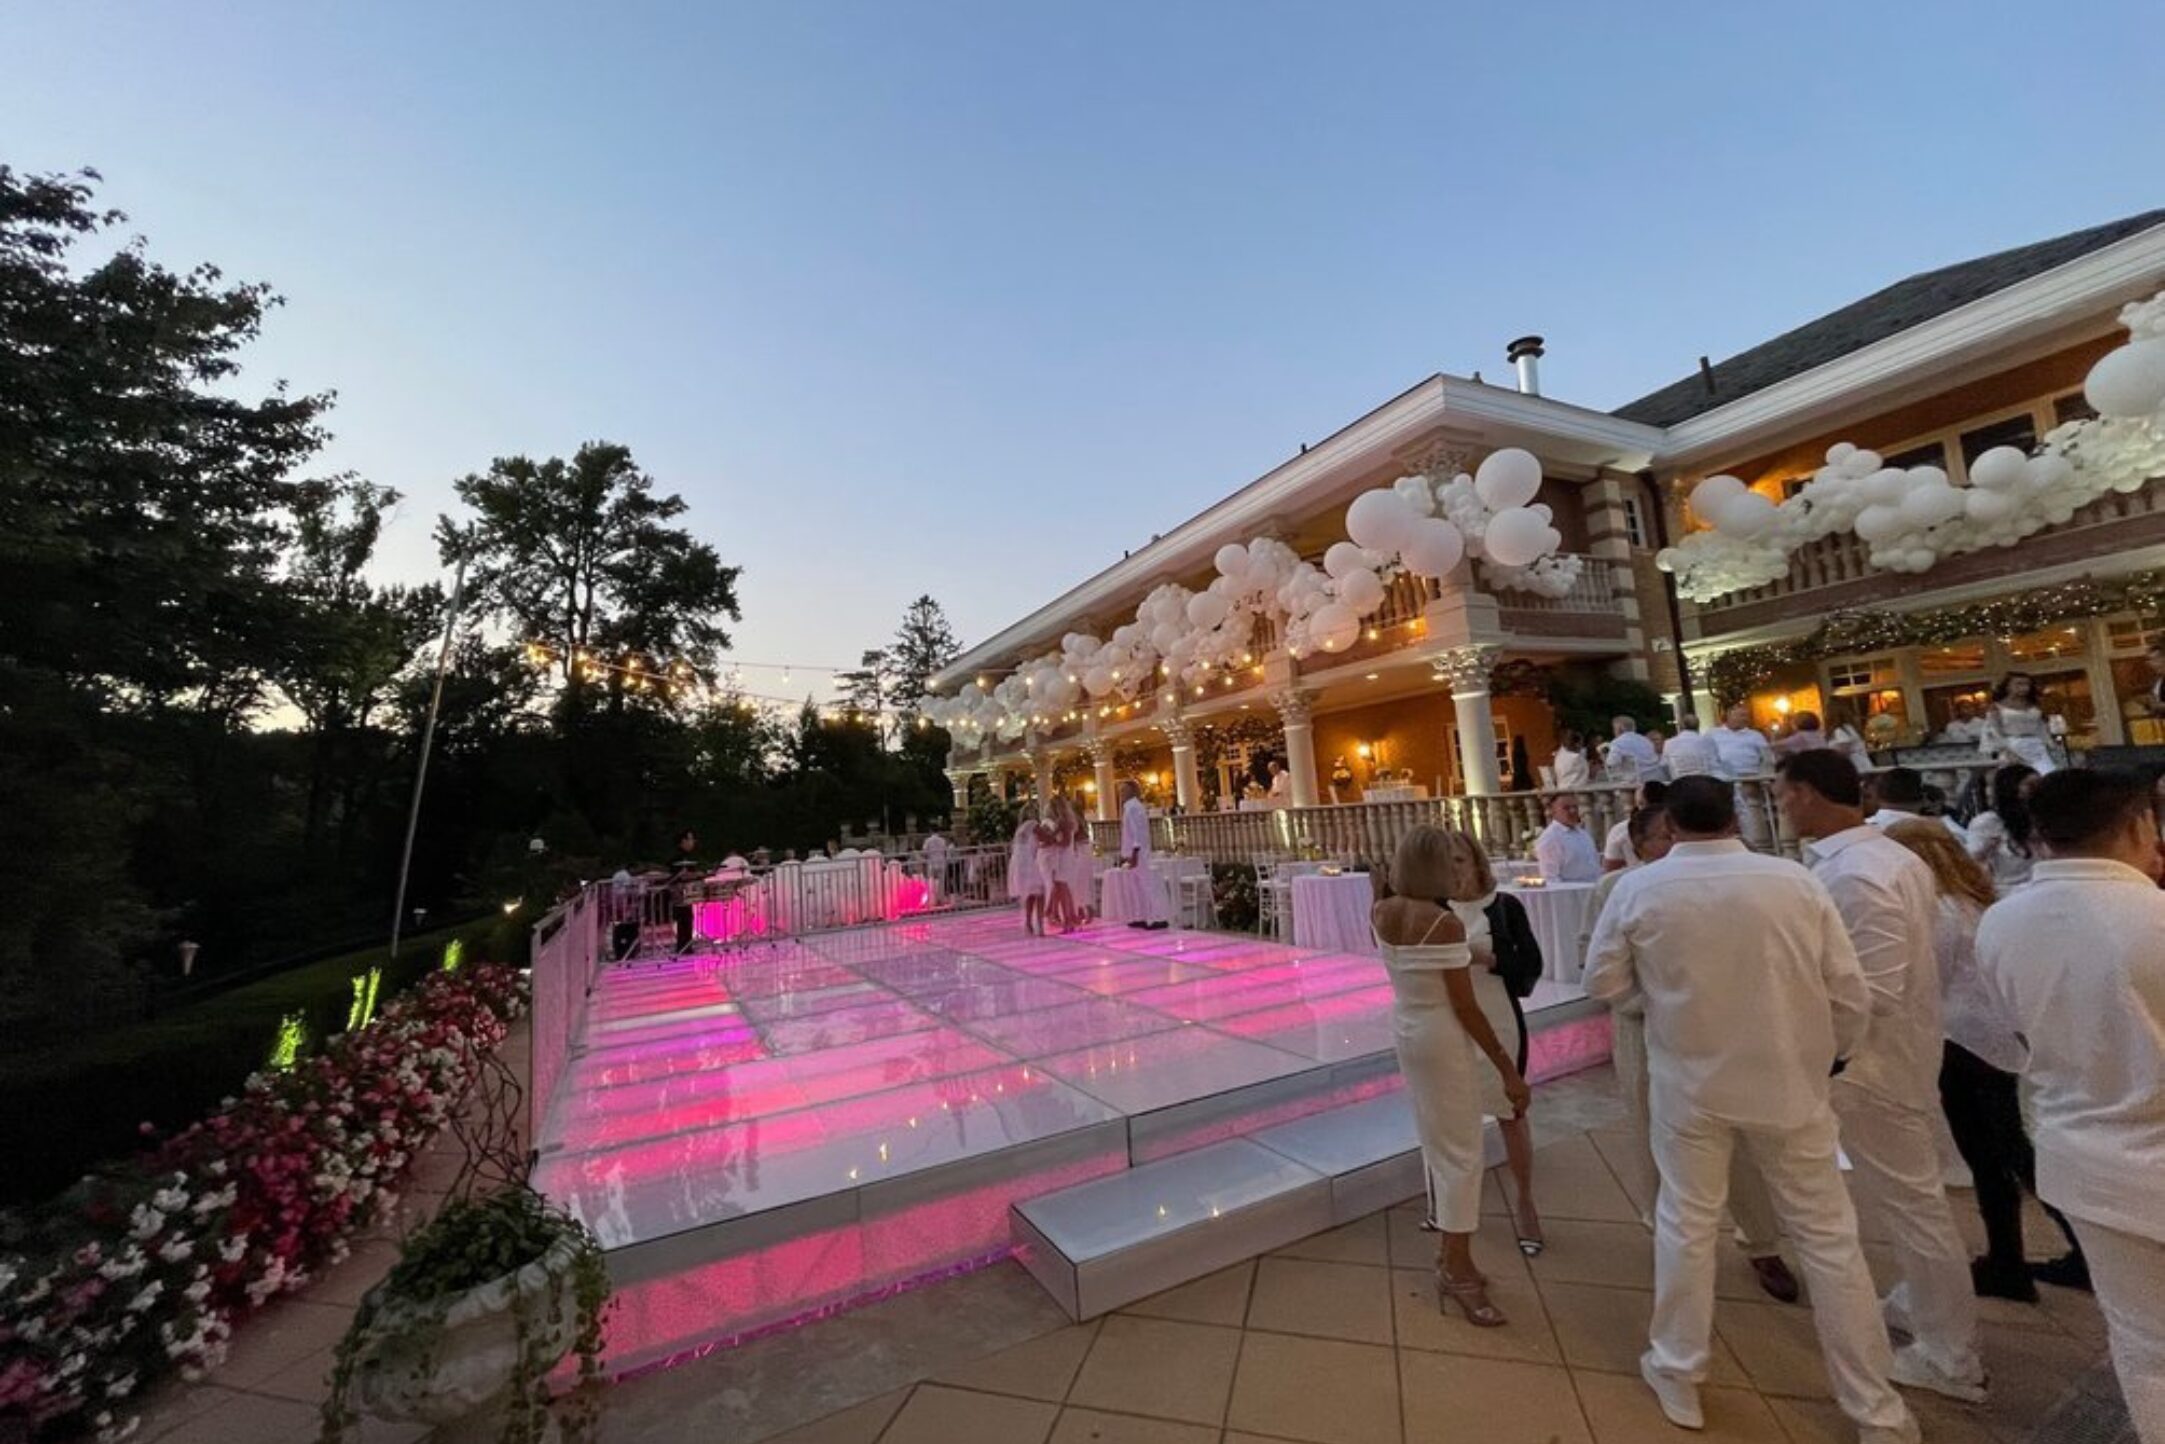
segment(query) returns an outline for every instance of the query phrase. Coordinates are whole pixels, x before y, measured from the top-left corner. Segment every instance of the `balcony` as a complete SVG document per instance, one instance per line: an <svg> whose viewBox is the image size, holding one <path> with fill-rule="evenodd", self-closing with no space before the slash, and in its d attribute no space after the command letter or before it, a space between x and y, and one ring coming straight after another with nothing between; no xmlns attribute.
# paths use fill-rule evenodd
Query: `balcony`
<svg viewBox="0 0 2165 1444"><path fill-rule="evenodd" d="M2165 478L2158 478L2135 494L2109 493L2077 511L2068 522L2043 529L2017 545L1950 557L1921 576L1891 573L1869 565L1869 547L1851 532L1816 539L1792 554L1789 574L1761 586L1738 591L1696 608L1703 636L1745 629L1783 620L1799 614L1798 600L1807 599L1811 614L1876 605L1901 595L1971 584L2165 543Z"/></svg>

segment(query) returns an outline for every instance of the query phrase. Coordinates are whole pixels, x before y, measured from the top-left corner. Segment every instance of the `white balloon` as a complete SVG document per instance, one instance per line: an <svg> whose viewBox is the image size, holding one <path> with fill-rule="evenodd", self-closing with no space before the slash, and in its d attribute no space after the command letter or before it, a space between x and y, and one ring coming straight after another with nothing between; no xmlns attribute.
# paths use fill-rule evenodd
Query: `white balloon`
<svg viewBox="0 0 2165 1444"><path fill-rule="evenodd" d="M1250 564L1249 549L1239 543L1230 543L1217 549L1214 560L1217 571L1224 577L1238 578L1247 572Z"/></svg>
<svg viewBox="0 0 2165 1444"><path fill-rule="evenodd" d="M1901 500L1898 508L1905 520L1920 528L1935 526L1965 514L1966 504L1961 494L1951 487L1943 483L1915 485Z"/></svg>
<svg viewBox="0 0 2165 1444"><path fill-rule="evenodd" d="M1190 598L1187 608L1187 619L1195 626L1205 628L1214 627L1225 618L1231 606L1225 597L1216 593L1206 592Z"/></svg>
<svg viewBox="0 0 2165 1444"><path fill-rule="evenodd" d="M1395 552L1404 529L1418 518L1392 490L1376 489L1357 496L1346 513L1346 524L1349 537L1357 546Z"/></svg>
<svg viewBox="0 0 2165 1444"><path fill-rule="evenodd" d="M1552 508L1544 503L1535 503L1528 506L1527 509L1537 515L1545 522L1552 522L1554 514Z"/></svg>
<svg viewBox="0 0 2165 1444"><path fill-rule="evenodd" d="M2051 451L2026 459L2024 484L2027 489L2038 492L2053 490L2067 483L2074 475L2074 465L2063 455Z"/></svg>
<svg viewBox="0 0 2165 1444"><path fill-rule="evenodd" d="M1541 519L1522 506L1497 512L1490 520L1484 534L1484 548L1488 557L1500 565L1511 567L1525 566L1535 560L1541 553L1548 529Z"/></svg>
<svg viewBox="0 0 2165 1444"><path fill-rule="evenodd" d="M1658 570L1669 573L1674 573L1679 558L1677 549L1673 547L1662 548L1656 555L1655 564Z"/></svg>
<svg viewBox="0 0 2165 1444"><path fill-rule="evenodd" d="M1481 462L1476 470L1474 484L1477 495L1492 510L1500 511L1525 506L1537 495L1542 481L1541 463L1533 454L1521 448L1507 447L1493 452Z"/></svg>
<svg viewBox="0 0 2165 1444"><path fill-rule="evenodd" d="M1831 465L1838 465L1846 461L1857 452L1858 448L1853 444L1846 442L1840 442L1829 448L1825 454L1825 460Z"/></svg>
<svg viewBox="0 0 2165 1444"><path fill-rule="evenodd" d="M2145 417L2165 406L2165 336L2131 341L2102 357L2091 369L2084 386L2085 398L2101 415L2111 417Z"/></svg>
<svg viewBox="0 0 2165 1444"><path fill-rule="evenodd" d="M1884 461L1878 452L1867 449L1855 449L1844 460L1845 469L1856 475L1868 475L1882 468Z"/></svg>
<svg viewBox="0 0 2165 1444"><path fill-rule="evenodd" d="M1994 525L2012 516L2020 503L2015 497L2005 492L1974 488L1957 493L1963 500L1966 515L1970 520L1986 526Z"/></svg>
<svg viewBox="0 0 2165 1444"><path fill-rule="evenodd" d="M1385 588L1374 572L1364 569L1350 573L1339 581L1338 601L1364 616L1374 611L1384 600Z"/></svg>
<svg viewBox="0 0 2165 1444"><path fill-rule="evenodd" d="M1360 618L1351 608L1341 603L1333 602L1317 610L1309 620L1308 635L1322 651L1333 653L1349 648L1359 638Z"/></svg>
<svg viewBox="0 0 2165 1444"><path fill-rule="evenodd" d="M1921 465L1907 469L1913 487L1951 484L1949 476L1944 468L1931 465Z"/></svg>
<svg viewBox="0 0 2165 1444"><path fill-rule="evenodd" d="M1424 476L1410 475L1398 479L1392 484L1392 489L1415 515L1422 517L1432 516L1435 511L1435 498L1429 483Z"/></svg>
<svg viewBox="0 0 2165 1444"><path fill-rule="evenodd" d="M1775 520L1776 508L1772 501L1759 493L1747 491L1723 502L1713 517L1715 528L1721 535L1739 540L1747 540L1762 533Z"/></svg>
<svg viewBox="0 0 2165 1444"><path fill-rule="evenodd" d="M1160 622L1152 632L1152 643L1161 654L1168 652L1180 639L1182 635L1178 627L1171 623Z"/></svg>
<svg viewBox="0 0 2165 1444"><path fill-rule="evenodd" d="M1869 503L1884 505L1896 505L1911 486L1909 474L1898 468L1883 468L1866 477L1862 482L1860 490Z"/></svg>
<svg viewBox="0 0 2165 1444"><path fill-rule="evenodd" d="M1694 513L1711 524L1726 502L1746 493L1748 489L1740 479L1726 474L1709 477L1701 481L1690 493L1689 502Z"/></svg>
<svg viewBox="0 0 2165 1444"><path fill-rule="evenodd" d="M1878 504L1866 506L1859 514L1854 524L1854 530L1857 536L1869 544L1877 545L1891 540L1912 528L1897 507Z"/></svg>
<svg viewBox="0 0 2165 1444"><path fill-rule="evenodd" d="M1465 552L1465 536L1455 524L1440 518L1427 518L1418 524L1402 553L1402 558L1409 570L1421 576L1441 579L1457 567Z"/></svg>
<svg viewBox="0 0 2165 1444"><path fill-rule="evenodd" d="M1084 687L1092 697L1102 696L1112 688L1114 684L1111 669L1107 667L1093 667L1084 676Z"/></svg>
<svg viewBox="0 0 2165 1444"><path fill-rule="evenodd" d="M1969 464L1969 477L1974 486L1994 491L2012 490L2025 480L2029 459L2026 453L2012 446L1991 447Z"/></svg>
<svg viewBox="0 0 2165 1444"><path fill-rule="evenodd" d="M1367 567L1362 548L1351 542L1339 542L1331 545L1324 555L1323 568L1332 578L1341 578Z"/></svg>

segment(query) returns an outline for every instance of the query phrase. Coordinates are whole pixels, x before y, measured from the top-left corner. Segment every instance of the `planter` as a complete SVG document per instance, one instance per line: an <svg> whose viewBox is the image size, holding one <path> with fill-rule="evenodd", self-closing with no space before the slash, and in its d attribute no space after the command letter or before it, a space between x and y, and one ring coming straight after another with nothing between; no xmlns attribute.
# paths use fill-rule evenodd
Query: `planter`
<svg viewBox="0 0 2165 1444"><path fill-rule="evenodd" d="M541 1378L572 1348L579 1330L575 1269L585 1243L575 1231L559 1238L541 1258L514 1273L449 1298L419 1302L373 1294L376 1312L360 1343L354 1379L355 1400L365 1412L388 1419L440 1425L463 1418L503 1399L518 1376Z"/></svg>

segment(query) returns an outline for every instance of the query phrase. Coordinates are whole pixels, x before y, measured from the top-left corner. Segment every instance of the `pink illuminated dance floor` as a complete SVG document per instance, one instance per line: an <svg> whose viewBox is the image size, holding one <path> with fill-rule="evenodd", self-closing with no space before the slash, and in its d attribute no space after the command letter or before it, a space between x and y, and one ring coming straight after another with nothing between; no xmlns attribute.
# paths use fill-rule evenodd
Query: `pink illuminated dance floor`
<svg viewBox="0 0 2165 1444"><path fill-rule="evenodd" d="M538 1138L537 1188L587 1222L606 1247L621 1301L610 1350L620 1367L666 1358L1002 1254L1009 1204L1225 1137L1397 1089L1387 976L1375 957L1309 953L1248 936L1097 926L1067 937L1026 938L1011 911L927 918L758 945L730 954L615 967L604 972Z"/></svg>

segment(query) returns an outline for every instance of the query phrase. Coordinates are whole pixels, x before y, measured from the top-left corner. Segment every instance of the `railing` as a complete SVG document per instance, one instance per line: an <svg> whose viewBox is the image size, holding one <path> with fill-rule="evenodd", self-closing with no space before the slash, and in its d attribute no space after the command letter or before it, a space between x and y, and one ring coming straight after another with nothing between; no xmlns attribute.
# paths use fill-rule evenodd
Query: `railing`
<svg viewBox="0 0 2165 1444"><path fill-rule="evenodd" d="M1617 609L1619 602L1616 574L1622 563L1612 559L1580 554L1580 571L1571 589L1557 597L1521 590L1504 590L1493 593L1501 610L1508 612L1518 611L1556 613L1611 613Z"/></svg>
<svg viewBox="0 0 2165 1444"><path fill-rule="evenodd" d="M573 1041L583 1033L588 995L602 959L601 898L592 884L544 916L535 926L531 964L532 1014L530 1068L527 1096L529 1141L538 1147L547 1109Z"/></svg>

